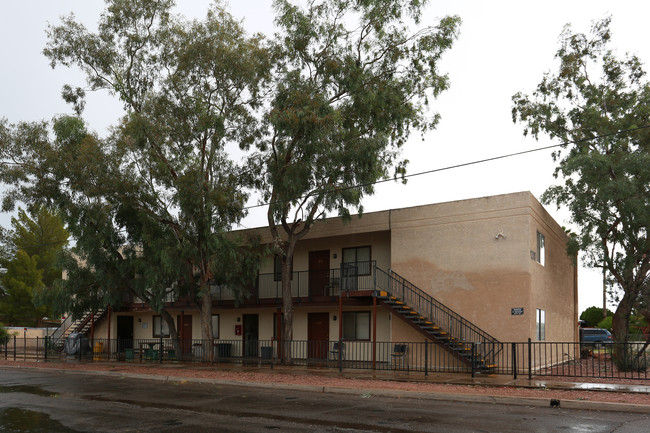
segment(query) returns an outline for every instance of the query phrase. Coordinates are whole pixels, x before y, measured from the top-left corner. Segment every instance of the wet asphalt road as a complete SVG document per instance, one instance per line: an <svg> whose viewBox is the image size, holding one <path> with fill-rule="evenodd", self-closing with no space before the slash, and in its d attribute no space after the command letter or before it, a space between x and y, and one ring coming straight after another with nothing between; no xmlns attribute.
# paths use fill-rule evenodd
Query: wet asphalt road
<svg viewBox="0 0 650 433"><path fill-rule="evenodd" d="M572 410L513 405L449 402L410 398L385 397L365 394L339 394L231 385L162 381L70 372L0 368L0 432L264 432L268 431L293 432L580 432L650 432L650 415L642 414Z"/></svg>

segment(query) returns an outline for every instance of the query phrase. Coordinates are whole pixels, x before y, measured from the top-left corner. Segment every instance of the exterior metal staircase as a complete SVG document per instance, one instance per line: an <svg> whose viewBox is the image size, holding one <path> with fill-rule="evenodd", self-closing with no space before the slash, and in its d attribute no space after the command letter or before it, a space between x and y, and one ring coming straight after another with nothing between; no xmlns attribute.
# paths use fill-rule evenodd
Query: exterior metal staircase
<svg viewBox="0 0 650 433"><path fill-rule="evenodd" d="M106 315L107 310L102 309L94 313L94 322L93 319L93 313L89 312L85 313L82 317L75 320L70 316L64 320L61 324L50 336L50 343L51 347L62 348L66 338L73 333L78 333L87 334L90 330L92 326L102 320Z"/></svg>
<svg viewBox="0 0 650 433"><path fill-rule="evenodd" d="M402 277L391 271L387 272L375 267L375 289L374 296L397 313L396 315L417 329L428 338L471 367L476 371L488 372L497 368L496 361L497 357L504 344L438 301Z"/></svg>

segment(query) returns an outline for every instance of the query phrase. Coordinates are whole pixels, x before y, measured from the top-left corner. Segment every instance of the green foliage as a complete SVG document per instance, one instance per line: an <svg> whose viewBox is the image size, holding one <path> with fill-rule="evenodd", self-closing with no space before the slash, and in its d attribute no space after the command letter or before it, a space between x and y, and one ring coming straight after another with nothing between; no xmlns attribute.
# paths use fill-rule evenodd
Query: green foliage
<svg viewBox="0 0 650 433"><path fill-rule="evenodd" d="M35 306L34 301L35 293L42 288L42 272L38 270L36 258L29 256L26 252L19 250L11 261L6 264L6 270L0 279L4 292L0 300L0 320L12 326L37 326L38 320L49 314L46 306Z"/></svg>
<svg viewBox="0 0 650 433"><path fill-rule="evenodd" d="M0 322L0 345L6 345L10 338L10 334L9 333L6 329L3 323Z"/></svg>
<svg viewBox="0 0 650 433"><path fill-rule="evenodd" d="M573 34L568 24L562 33L558 52L559 68L555 74L547 73L531 96L519 93L514 96L513 120L524 123L524 133L537 137L541 132L568 144L553 155L558 164L554 176L562 178L562 184L550 187L542 196L543 202L568 207L573 222L580 228L580 233L573 238L569 246L570 254L583 250L589 265L596 267L605 266L611 278L624 293L614 315L613 326L616 341L623 341L627 338L629 317L637 301L642 286L650 271L650 241L648 237L650 220L650 130L647 126L650 118L650 86L645 79L645 72L639 59L631 54L620 59L609 47L611 39L610 18L594 22L590 36L580 33Z"/></svg>
<svg viewBox="0 0 650 433"><path fill-rule="evenodd" d="M11 207L17 198L30 203L46 202L58 209L77 245L63 261L71 278L59 283L58 303L73 313L120 304L126 295L146 300L154 310L163 312L166 300L186 295L202 308L204 339L211 339L210 284L217 279L240 291L253 277L256 270L246 266L247 274L224 274L229 262L243 250L224 234L244 215L245 194L242 170L230 160L224 148L228 143L251 144L260 124L254 110L261 104L260 86L269 76L269 50L262 49L260 36L247 37L238 22L231 17L220 2L213 4L204 20L189 21L170 13L174 2L146 0L130 1L110 0L95 33L88 30L71 16L48 28L48 41L44 53L54 66L79 67L86 75L88 90L106 90L123 101L126 114L107 139L91 135L81 117L61 116L53 121L54 139L49 138L46 124L0 124L2 160L13 162L0 168L0 178L15 187L4 193L4 207ZM83 109L85 92L67 85L62 94L79 115Z"/></svg>
<svg viewBox="0 0 650 433"><path fill-rule="evenodd" d="M55 282L61 279L63 270L58 263L59 256L67 245L69 234L65 229L60 217L43 207L38 207L31 210L29 216L24 210L19 209L18 218L12 218L13 230L11 236L11 242L14 247L25 252L31 257L36 259L37 268L42 274L42 290L37 290L34 294L34 301L36 305L47 305L48 315L54 312L63 314L63 310L53 311L51 300L51 295Z"/></svg>
<svg viewBox="0 0 650 433"><path fill-rule="evenodd" d="M291 339L292 327L289 270L295 243L307 233L315 220L333 211L348 219L352 210L362 213L361 201L364 195L374 193L374 181L392 175L396 177L404 175L407 161L400 159L400 148L408 139L412 130L423 132L435 128L439 115L429 111L429 102L448 87L448 77L438 71L439 60L458 36L459 17L445 17L433 25L414 31L418 25L424 1L405 2L396 0L373 2L354 0L325 0L310 2L304 8L286 0L277 0L275 4L278 33L271 45L274 55L272 80L269 85L270 105L263 112L263 130L254 143L257 151L251 158L251 165L258 174L256 184L264 201L270 203L267 217L272 235L275 240L274 253L283 257L283 287L285 327L284 338Z"/></svg>
<svg viewBox="0 0 650 433"><path fill-rule="evenodd" d="M599 307L593 306L583 311L578 319L585 321L585 326L590 327L596 327L601 320L603 320L603 309ZM614 314L609 310L607 310L606 315L610 316Z"/></svg>
<svg viewBox="0 0 650 433"><path fill-rule="evenodd" d="M608 315L606 318L602 319L597 323L596 327L609 330L610 332L612 329L612 323L613 315Z"/></svg>
<svg viewBox="0 0 650 433"><path fill-rule="evenodd" d="M34 208L29 216L24 210L20 209L17 218L12 218L12 230L5 232L4 240L6 252L0 261L5 270L0 279L4 293L0 297L0 318L13 326L37 326L39 319L50 315L54 312L48 299L55 281L61 278L62 269L57 265L57 257L67 242L68 235L63 226L61 219L44 208Z"/></svg>

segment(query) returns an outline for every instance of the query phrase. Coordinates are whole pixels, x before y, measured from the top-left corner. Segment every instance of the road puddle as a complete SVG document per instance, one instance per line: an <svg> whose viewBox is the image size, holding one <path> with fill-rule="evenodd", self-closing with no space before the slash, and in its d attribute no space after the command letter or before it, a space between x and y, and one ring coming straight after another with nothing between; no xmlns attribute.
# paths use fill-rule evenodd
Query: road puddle
<svg viewBox="0 0 650 433"><path fill-rule="evenodd" d="M0 431L4 433L79 433L78 431L66 427L59 422L50 418L48 414L16 408L9 408L0 410Z"/></svg>
<svg viewBox="0 0 650 433"><path fill-rule="evenodd" d="M0 385L0 393L24 393L36 395L46 397L57 397L58 393L47 391L39 387L26 385Z"/></svg>

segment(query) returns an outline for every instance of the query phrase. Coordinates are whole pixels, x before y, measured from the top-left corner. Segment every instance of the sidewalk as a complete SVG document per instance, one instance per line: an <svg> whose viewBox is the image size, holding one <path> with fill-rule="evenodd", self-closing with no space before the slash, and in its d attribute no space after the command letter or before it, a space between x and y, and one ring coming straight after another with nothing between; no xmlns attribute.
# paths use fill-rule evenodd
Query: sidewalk
<svg viewBox="0 0 650 433"><path fill-rule="evenodd" d="M247 365L229 364L203 365L199 364L112 363L42 362L26 362L0 361L0 367L53 369L66 373L76 372L185 383L235 384L243 386L268 387L309 391L409 398L523 405L545 407L552 405L551 400L562 408L621 411L650 414L650 385L615 383L584 383L522 378L514 379L510 376L490 375L473 377L461 374L430 374L426 376L419 372L401 372L346 369L342 372L327 368Z"/></svg>

